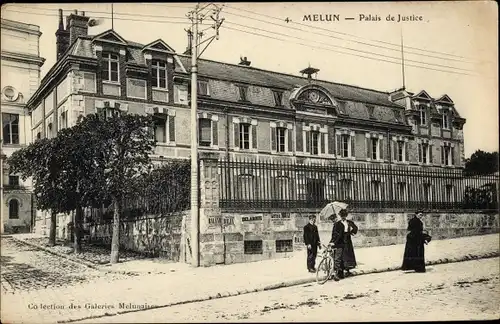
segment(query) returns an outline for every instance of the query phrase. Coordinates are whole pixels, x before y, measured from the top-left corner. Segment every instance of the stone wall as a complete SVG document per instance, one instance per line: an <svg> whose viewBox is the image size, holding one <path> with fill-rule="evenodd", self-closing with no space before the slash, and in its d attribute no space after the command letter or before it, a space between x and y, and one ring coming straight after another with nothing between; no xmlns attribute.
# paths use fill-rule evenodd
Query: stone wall
<svg viewBox="0 0 500 324"><path fill-rule="evenodd" d="M210 219L208 229L213 229L214 233L202 234L201 239L204 248L200 249L200 253L209 255L203 265L209 265L219 263L227 264L262 260L289 256L291 252L303 249L303 227L308 221L308 216L312 213L234 213L222 212L219 222L214 218ZM348 217L356 223L359 229L358 235L353 236L354 247L379 246L405 243L408 220L413 217L413 213L352 213ZM479 235L499 232L499 214L465 213L428 213L424 220L424 227L436 240L473 235ZM328 243L331 236L332 222L319 219L317 223L322 243ZM262 241L262 250L256 253L245 248L245 241ZM291 243L291 247L283 249L280 245L285 241Z"/></svg>
<svg viewBox="0 0 500 324"><path fill-rule="evenodd" d="M155 217L148 217L132 220L125 220L120 223L120 247L124 249L143 253L149 256L165 258L174 261L182 261L186 260L186 251L183 246L184 235L185 229L183 230L184 219L188 212L180 212L171 215ZM89 224L91 242L100 244L111 245L113 223L103 223L101 224Z"/></svg>

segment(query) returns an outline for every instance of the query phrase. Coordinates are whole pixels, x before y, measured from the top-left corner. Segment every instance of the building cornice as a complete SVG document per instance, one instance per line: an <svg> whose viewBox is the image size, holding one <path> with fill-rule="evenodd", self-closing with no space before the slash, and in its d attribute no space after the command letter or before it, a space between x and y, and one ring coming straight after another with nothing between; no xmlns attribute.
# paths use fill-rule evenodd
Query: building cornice
<svg viewBox="0 0 500 324"><path fill-rule="evenodd" d="M40 32L40 30L39 26L30 24L26 24L21 22L5 19L1 18L1 28L4 29L14 30L31 34L38 36L42 36L42 32Z"/></svg>
<svg viewBox="0 0 500 324"><path fill-rule="evenodd" d="M1 59L19 62L24 63L35 64L40 67L44 64L45 60L46 59L35 55L34 55L4 51L2 49L1 54Z"/></svg>

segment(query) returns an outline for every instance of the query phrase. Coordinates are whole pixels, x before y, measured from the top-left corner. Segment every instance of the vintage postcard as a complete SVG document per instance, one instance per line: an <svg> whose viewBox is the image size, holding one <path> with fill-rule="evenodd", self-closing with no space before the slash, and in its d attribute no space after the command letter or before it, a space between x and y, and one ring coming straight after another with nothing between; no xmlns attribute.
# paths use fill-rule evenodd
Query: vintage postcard
<svg viewBox="0 0 500 324"><path fill-rule="evenodd" d="M498 320L499 289L498 4L492 1L393 2L261 2L257 3L187 2L121 3L8 3L1 6L1 144L0 148L1 274L0 318L3 323L270 322L350 322L459 320Z"/></svg>

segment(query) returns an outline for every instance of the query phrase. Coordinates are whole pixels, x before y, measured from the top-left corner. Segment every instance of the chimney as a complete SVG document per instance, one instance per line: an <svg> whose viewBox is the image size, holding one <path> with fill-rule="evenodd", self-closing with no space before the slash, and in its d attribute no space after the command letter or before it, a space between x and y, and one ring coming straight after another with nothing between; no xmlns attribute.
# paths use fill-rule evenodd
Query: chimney
<svg viewBox="0 0 500 324"><path fill-rule="evenodd" d="M252 65L251 64L251 61L249 61L248 62L247 57L243 57L243 59L240 55L240 61L239 65L248 66Z"/></svg>
<svg viewBox="0 0 500 324"><path fill-rule="evenodd" d="M59 8L59 25L57 30L55 34L56 36L56 48L57 60L59 60L66 51L68 49L70 38L69 31L68 31L64 29L63 18L63 10Z"/></svg>
<svg viewBox="0 0 500 324"><path fill-rule="evenodd" d="M188 35L188 47L187 45L186 50L183 54L186 55L192 55L191 49L192 49L193 34L191 30L186 30L186 31Z"/></svg>
<svg viewBox="0 0 500 324"><path fill-rule="evenodd" d="M73 44L79 36L88 36L88 22L90 18L83 15L78 15L78 11L76 9L74 14L67 17L67 31L69 31L69 47Z"/></svg>
<svg viewBox="0 0 500 324"><path fill-rule="evenodd" d="M308 77L308 79L312 79L312 74L317 74L320 70L309 66L309 67L302 70L300 72L303 76L305 73Z"/></svg>

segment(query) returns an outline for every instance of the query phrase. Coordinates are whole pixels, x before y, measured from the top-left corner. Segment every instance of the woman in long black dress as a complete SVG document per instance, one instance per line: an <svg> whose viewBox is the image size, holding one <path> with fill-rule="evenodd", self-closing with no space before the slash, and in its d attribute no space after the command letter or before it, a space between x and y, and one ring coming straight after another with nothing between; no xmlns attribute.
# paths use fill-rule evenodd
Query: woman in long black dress
<svg viewBox="0 0 500 324"><path fill-rule="evenodd" d="M407 239L403 259L402 270L415 270L415 272L425 272L425 260L424 245L428 236L424 234L423 229L423 223L420 219L424 216L422 212L417 212L415 216L409 221L408 226L408 232Z"/></svg>

